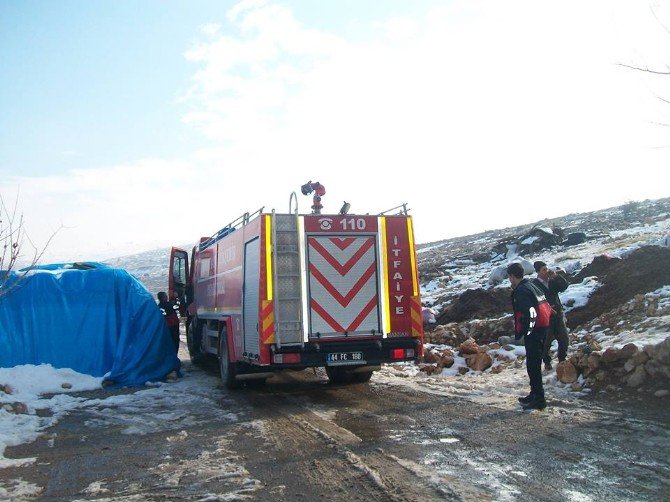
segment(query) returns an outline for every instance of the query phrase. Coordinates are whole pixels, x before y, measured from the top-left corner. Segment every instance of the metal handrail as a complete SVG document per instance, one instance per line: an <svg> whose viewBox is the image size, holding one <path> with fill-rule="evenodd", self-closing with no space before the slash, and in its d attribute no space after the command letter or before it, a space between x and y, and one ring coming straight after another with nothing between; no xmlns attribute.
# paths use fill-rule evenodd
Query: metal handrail
<svg viewBox="0 0 670 502"><path fill-rule="evenodd" d="M379 215L378 216L386 215L384 214L394 211L398 209L402 209L395 214L399 215L403 215L407 216L409 212L409 210L407 207L407 203L403 203L403 204L381 212L377 214Z"/></svg>
<svg viewBox="0 0 670 502"><path fill-rule="evenodd" d="M255 216L261 214L265 206L263 206L253 213L246 212L222 228L204 242L200 243L199 248L199 252L205 249L227 235L234 230L249 223Z"/></svg>
<svg viewBox="0 0 670 502"><path fill-rule="evenodd" d="M298 209L298 201L296 192L292 192L290 196L289 203L289 214L293 212L292 209L292 203L295 198L296 211L295 209L295 211L297 215Z"/></svg>

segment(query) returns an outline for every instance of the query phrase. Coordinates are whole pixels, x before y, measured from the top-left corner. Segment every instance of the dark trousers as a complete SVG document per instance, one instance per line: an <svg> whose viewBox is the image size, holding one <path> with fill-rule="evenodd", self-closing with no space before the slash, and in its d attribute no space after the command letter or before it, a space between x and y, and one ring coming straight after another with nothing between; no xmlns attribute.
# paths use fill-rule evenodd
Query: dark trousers
<svg viewBox="0 0 670 502"><path fill-rule="evenodd" d="M533 330L529 335L524 337L524 343L526 351L526 367L530 382L531 393L537 398L544 398L544 393L541 368L542 362L542 357L546 335L546 329Z"/></svg>
<svg viewBox="0 0 670 502"><path fill-rule="evenodd" d="M558 351L557 355L559 362L565 360L567 356L567 351L569 343L568 333L564 317L562 311L550 317L550 322L544 346L542 358L545 363L549 363L551 360L551 346L554 339L558 340Z"/></svg>
<svg viewBox="0 0 670 502"><path fill-rule="evenodd" d="M168 327L170 331L171 337L175 346L175 350L177 354L178 352L180 343L179 334L179 325L175 325L177 326L168 326Z"/></svg>

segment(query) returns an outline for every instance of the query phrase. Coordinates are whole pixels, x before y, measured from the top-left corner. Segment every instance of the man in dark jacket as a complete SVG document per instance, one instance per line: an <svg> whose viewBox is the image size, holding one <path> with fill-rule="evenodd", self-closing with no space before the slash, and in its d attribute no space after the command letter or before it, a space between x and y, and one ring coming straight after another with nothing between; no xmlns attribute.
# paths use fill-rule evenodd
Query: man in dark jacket
<svg viewBox="0 0 670 502"><path fill-rule="evenodd" d="M512 263L506 268L512 289L512 300L514 316L515 338L519 339L523 338L526 351L526 367L530 382L530 395L518 399L525 410L534 409L544 409L546 405L543 386L541 369L544 344L550 317L551 309L541 290L529 280L523 278L524 273L523 266L519 263Z"/></svg>
<svg viewBox="0 0 670 502"><path fill-rule="evenodd" d="M569 282L566 277L548 268L545 262L537 260L534 264L534 268L537 273L537 278L533 280L534 284L540 287L552 309L552 313L546 339L542 358L547 370L552 369L551 360L551 346L554 339L558 340L558 362L566 360L569 342L568 333L563 314L563 307L559 297L559 293L563 292L569 287Z"/></svg>
<svg viewBox="0 0 670 502"><path fill-rule="evenodd" d="M179 307L175 303L168 301L168 295L164 292L158 292L157 297L159 302L158 305L162 312L172 338L177 354L179 347L179 318L177 312Z"/></svg>

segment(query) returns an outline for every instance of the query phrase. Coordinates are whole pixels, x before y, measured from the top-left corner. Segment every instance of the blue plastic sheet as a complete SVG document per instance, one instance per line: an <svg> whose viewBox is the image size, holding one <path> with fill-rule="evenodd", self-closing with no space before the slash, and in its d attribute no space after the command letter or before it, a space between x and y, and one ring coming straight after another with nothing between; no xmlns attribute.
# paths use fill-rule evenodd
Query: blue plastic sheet
<svg viewBox="0 0 670 502"><path fill-rule="evenodd" d="M89 262L83 266L96 267L84 270L73 268L72 264L50 265L34 268L6 295L0 296L0 367L12 367L18 365L48 363L57 368L70 368L81 373L104 378L106 383L116 387L141 385L149 381L163 380L170 371L179 370L179 360L162 314L151 294L127 271ZM20 277L12 272L3 290L11 287Z"/></svg>

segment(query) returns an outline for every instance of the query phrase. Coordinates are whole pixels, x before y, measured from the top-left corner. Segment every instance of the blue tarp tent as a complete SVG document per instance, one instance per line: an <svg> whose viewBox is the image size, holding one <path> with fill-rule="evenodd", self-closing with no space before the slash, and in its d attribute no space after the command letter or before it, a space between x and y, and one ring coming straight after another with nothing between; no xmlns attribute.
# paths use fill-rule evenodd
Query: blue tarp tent
<svg viewBox="0 0 670 502"><path fill-rule="evenodd" d="M12 367L18 365L48 363L57 368L70 368L81 373L105 378L105 383L117 386L133 386L164 379L169 372L179 369L179 360L162 314L151 294L128 272L92 262L77 264L58 264L32 268L17 284L19 275L11 273L3 289L16 285L7 295L0 296L0 367Z"/></svg>

